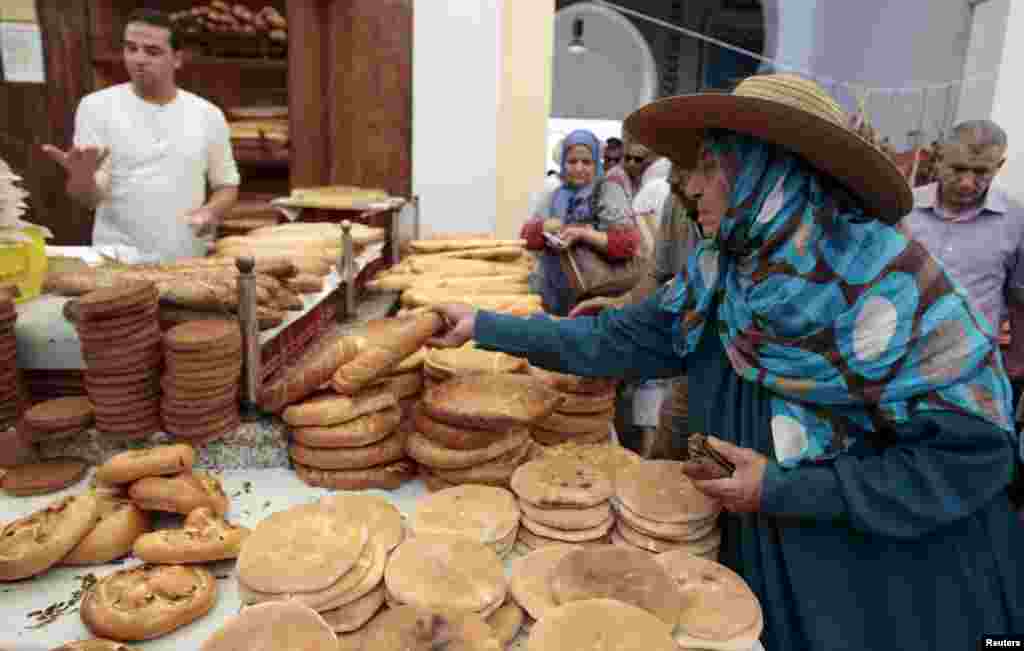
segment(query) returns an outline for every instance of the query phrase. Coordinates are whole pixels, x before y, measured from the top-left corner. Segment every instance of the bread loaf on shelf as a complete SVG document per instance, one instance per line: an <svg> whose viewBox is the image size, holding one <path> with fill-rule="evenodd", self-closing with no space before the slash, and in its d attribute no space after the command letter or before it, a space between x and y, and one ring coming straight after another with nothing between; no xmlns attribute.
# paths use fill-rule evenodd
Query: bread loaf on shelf
<svg viewBox="0 0 1024 651"><path fill-rule="evenodd" d="M258 398L259 405L268 412L278 413L288 405L301 401L327 382L338 368L355 357L358 351L357 342L348 336L323 342L311 351L294 367L286 367L268 384L262 385Z"/></svg>
<svg viewBox="0 0 1024 651"><path fill-rule="evenodd" d="M352 360L341 366L331 379L331 386L335 391L347 395L356 393L379 377L385 375L403 359L411 355L421 348L428 340L442 329L443 323L440 315L430 312L413 317L401 325L391 337L370 338L366 347Z"/></svg>

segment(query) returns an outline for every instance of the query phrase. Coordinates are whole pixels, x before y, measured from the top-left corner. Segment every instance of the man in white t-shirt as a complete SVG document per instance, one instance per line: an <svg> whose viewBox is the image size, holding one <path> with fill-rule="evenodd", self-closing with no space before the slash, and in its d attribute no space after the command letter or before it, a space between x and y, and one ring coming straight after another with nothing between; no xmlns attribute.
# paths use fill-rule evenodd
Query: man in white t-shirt
<svg viewBox="0 0 1024 651"><path fill-rule="evenodd" d="M223 214L236 202L240 179L230 143L230 132L223 112L210 102L178 87L174 76L182 64L182 55L172 23L164 13L141 9L131 15L125 29L123 56L131 81L87 95L80 102L75 118L74 145L66 152L47 144L43 150L67 170L67 191L77 201L96 210L92 246L122 246L134 248L144 261L161 261L206 254L206 238L211 237Z"/></svg>

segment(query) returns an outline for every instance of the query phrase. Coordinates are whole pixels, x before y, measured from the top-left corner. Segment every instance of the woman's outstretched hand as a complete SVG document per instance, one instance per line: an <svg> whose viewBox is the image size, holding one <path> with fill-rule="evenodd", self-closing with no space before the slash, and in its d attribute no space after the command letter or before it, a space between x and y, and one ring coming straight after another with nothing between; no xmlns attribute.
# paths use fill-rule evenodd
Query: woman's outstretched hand
<svg viewBox="0 0 1024 651"><path fill-rule="evenodd" d="M708 443L727 460L735 466L735 470L730 477L712 479L707 467L701 464L689 462L684 464L683 471L693 482L696 488L705 494L720 501L725 510L736 513L759 512L761 504L763 479L769 460L766 456L749 448L738 447L715 437L708 437Z"/></svg>
<svg viewBox="0 0 1024 651"><path fill-rule="evenodd" d="M432 338L426 343L431 346L445 348L453 348L461 346L474 337L475 321L477 309L469 305L458 303L435 306L433 309L442 317L444 324L444 329L439 335Z"/></svg>

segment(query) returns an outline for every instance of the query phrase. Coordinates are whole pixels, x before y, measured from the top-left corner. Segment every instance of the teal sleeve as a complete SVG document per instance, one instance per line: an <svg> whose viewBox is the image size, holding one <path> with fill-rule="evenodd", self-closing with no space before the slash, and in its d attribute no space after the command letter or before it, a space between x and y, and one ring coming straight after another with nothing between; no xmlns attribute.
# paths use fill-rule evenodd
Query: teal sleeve
<svg viewBox="0 0 1024 651"><path fill-rule="evenodd" d="M899 431L896 442L877 454L868 456L842 455L828 464L800 466L786 471L774 463L769 464L763 482L762 513L813 520L840 520L865 533L901 538L920 537L973 513L991 502L1009 483L1013 468L1013 450L1007 434L991 424L971 416L942 412L922 415Z"/></svg>
<svg viewBox="0 0 1024 651"><path fill-rule="evenodd" d="M672 325L676 316L659 309L659 291L646 301L620 309L605 310L597 316L558 320L542 317L523 318L483 311L477 313L474 338L479 347L527 358L533 365L550 370L582 376L642 379L677 376L685 373L685 360L674 351L672 343Z"/></svg>

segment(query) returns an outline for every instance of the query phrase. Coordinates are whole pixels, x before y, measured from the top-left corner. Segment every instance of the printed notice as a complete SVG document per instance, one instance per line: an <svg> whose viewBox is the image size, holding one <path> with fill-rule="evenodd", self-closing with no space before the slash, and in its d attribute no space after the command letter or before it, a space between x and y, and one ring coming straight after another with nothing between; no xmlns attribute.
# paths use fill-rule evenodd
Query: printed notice
<svg viewBox="0 0 1024 651"><path fill-rule="evenodd" d="M1024 650L1024 636L1018 635L984 635L978 641L977 647L978 651L989 650L1018 649Z"/></svg>
<svg viewBox="0 0 1024 651"><path fill-rule="evenodd" d="M44 83L45 79L42 38L39 24L23 22L0 22L0 62L2 62L4 81L11 82Z"/></svg>

